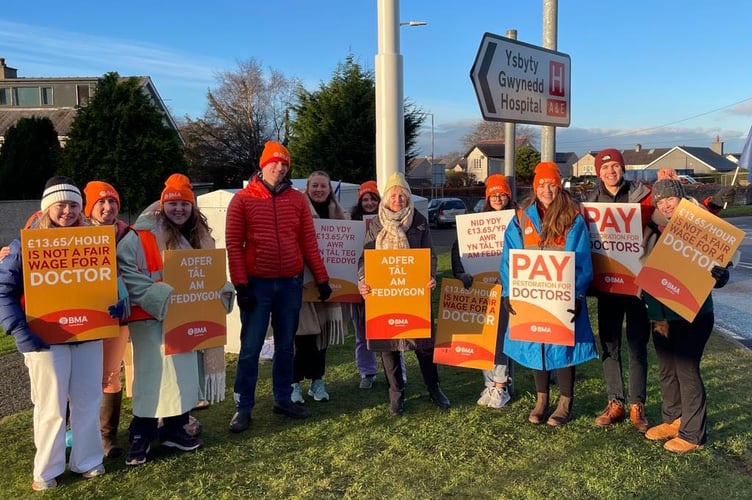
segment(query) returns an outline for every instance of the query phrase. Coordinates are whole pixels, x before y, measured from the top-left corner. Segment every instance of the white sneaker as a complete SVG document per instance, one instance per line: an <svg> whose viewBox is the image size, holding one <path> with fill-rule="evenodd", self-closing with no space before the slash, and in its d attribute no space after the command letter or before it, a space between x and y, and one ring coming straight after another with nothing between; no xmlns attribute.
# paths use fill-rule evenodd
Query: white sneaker
<svg viewBox="0 0 752 500"><path fill-rule="evenodd" d="M100 464L86 472L82 473L82 478L89 479L94 478L105 474L105 469L103 464Z"/></svg>
<svg viewBox="0 0 752 500"><path fill-rule="evenodd" d="M292 385L293 391L292 389L291 400L292 402L298 404L304 404L305 402L304 397L303 399L302 389L299 383L293 383Z"/></svg>
<svg viewBox="0 0 752 500"><path fill-rule="evenodd" d="M361 377L361 379L359 387L361 389L371 389L375 380L376 376L374 375L369 375L367 376Z"/></svg>
<svg viewBox="0 0 752 500"><path fill-rule="evenodd" d="M508 392L506 387L493 387L489 389L490 393L490 398L487 406L491 408L498 409L503 407L509 402L511 398Z"/></svg>
<svg viewBox="0 0 752 500"><path fill-rule="evenodd" d="M480 397L477 402L478 405L483 406L488 406L489 403L491 399L491 388L487 387L481 392Z"/></svg>
<svg viewBox="0 0 752 500"><path fill-rule="evenodd" d="M308 395L313 397L315 401L328 401L330 398L322 379L318 379L313 381L311 387L308 392Z"/></svg>

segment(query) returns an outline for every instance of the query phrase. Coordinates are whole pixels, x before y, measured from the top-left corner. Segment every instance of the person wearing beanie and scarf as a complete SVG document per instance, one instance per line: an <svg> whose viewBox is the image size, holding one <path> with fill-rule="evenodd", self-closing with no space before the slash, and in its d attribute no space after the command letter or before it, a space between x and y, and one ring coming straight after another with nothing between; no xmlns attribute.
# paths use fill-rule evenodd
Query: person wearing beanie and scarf
<svg viewBox="0 0 752 500"><path fill-rule="evenodd" d="M231 432L242 432L249 428L255 402L259 358L271 317L274 342L274 355L272 363L273 412L293 418L307 418L311 414L306 408L291 401L294 373L294 341L299 321L302 302L302 275L305 263L312 273L318 288L320 301L325 302L332 294L327 272L319 252L310 206L304 195L293 188L287 176L290 169L290 156L288 150L279 142L267 141L259 161L260 171L253 175L245 188L236 193L229 203L226 222L226 244L231 281L235 286L241 321L241 343L234 388L236 410L228 426Z"/></svg>
<svg viewBox="0 0 752 500"><path fill-rule="evenodd" d="M645 435L648 440L667 440L663 448L676 453L686 453L702 448L707 439L707 420L706 393L700 370L700 361L714 325L714 317L712 295L708 296L691 324L646 292L642 292L653 331L653 341L658 360L662 403L662 423L648 429ZM646 257L650 254L682 198L687 198L699 206L703 206L695 200L687 197L680 180L669 177L658 180L653 186L652 196L656 209L644 232L643 244ZM728 267L714 266L710 272L716 282L715 288L721 288L729 281Z"/></svg>
<svg viewBox="0 0 752 500"><path fill-rule="evenodd" d="M117 442L117 436L119 424L122 399L121 368L128 338L128 329L127 324L123 323L120 328L120 334L116 337L103 339L103 350L102 405L100 409L100 430L105 456L110 457L120 456L122 449ZM128 224L118 218L120 207L120 198L118 193L112 185L103 181L90 181L84 188L85 201L84 214L89 220L92 225L115 225L115 241L119 242L129 229Z"/></svg>
<svg viewBox="0 0 752 500"><path fill-rule="evenodd" d="M117 258L120 275L127 288L131 305L131 313L128 324L133 351L134 376L133 381L133 417L129 431L130 447L125 464L135 466L146 462L152 440L158 438L163 446L190 451L202 446L201 440L187 433L184 427L189 421L189 411L197 404L200 392L199 367L196 351L165 356L163 344L164 324L173 289L168 283L163 282L161 254L165 250L192 249L213 249L215 245L206 218L199 210L188 177L181 174L173 174L167 180L160 199L145 209L133 225L134 231L128 232L118 244ZM224 304L229 313L232 305L232 287L228 282L220 292ZM158 419L163 421L163 427L158 427Z"/></svg>
<svg viewBox="0 0 752 500"><path fill-rule="evenodd" d="M378 211L378 217L371 221L365 235L364 249L384 249L429 248L431 256L431 278L426 287L431 290L437 285L435 279L437 260L427 219L414 207L409 186L402 173L393 173L386 182ZM402 351L413 350L417 357L423 379L427 387L430 400L441 409L450 409L451 403L440 388L437 365L433 361L433 339L398 339L396 340L371 340L367 342L369 350L380 351L385 372L389 385L390 413L396 417L404 413L404 382L401 359ZM358 263L359 288L361 295L365 297L371 290L370 286L364 282L364 260L362 255Z"/></svg>
<svg viewBox="0 0 752 500"><path fill-rule="evenodd" d="M342 305L338 303L312 302L304 302L301 307L299 323L295 338L293 390L291 396L291 402L304 404L301 382L306 378L312 381L308 394L316 401L328 401L330 397L323 380L325 372L327 346L331 344L344 343L345 324ZM304 193L309 205L312 218L343 220L345 216L344 212L334 196L329 175L322 171L315 171L309 175Z"/></svg>
<svg viewBox="0 0 752 500"><path fill-rule="evenodd" d="M532 370L537 394L537 402L528 419L533 424L546 423L551 426L564 425L569 421L574 397L575 366L597 357L593 333L590 326L585 295L593 277L589 234L578 203L563 189L559 170L554 162L543 162L536 165L533 182L533 194L518 212L505 231L500 272L502 280L502 305L509 314L516 314L509 297L510 274L509 261L509 252L513 249L562 250L575 252L575 308L571 310L575 333L574 346L555 345L528 341L510 340L508 327L504 339L504 354ZM549 373L555 369L560 393L557 409L549 417Z"/></svg>
<svg viewBox="0 0 752 500"><path fill-rule="evenodd" d="M47 345L27 324L22 302L23 282L22 250L20 240L16 239L9 245L9 254L0 264L0 324L6 333L14 336L18 351L23 355L29 374L33 412L34 441L36 452L34 460L32 489L39 491L57 487L56 478L66 470L66 406L70 401L70 419L73 441L69 459L70 470L88 479L104 474L102 442L100 438L98 415L102 397L102 340ZM40 216L34 219L33 228L61 228L89 225L82 214L83 200L80 191L71 178L58 176L48 179L42 196Z"/></svg>
<svg viewBox="0 0 752 500"><path fill-rule="evenodd" d="M597 292L597 313L602 362L608 400L605 410L594 419L598 426L604 427L623 421L627 416L621 353L623 324L626 318L626 338L629 355L629 417L634 428L643 433L648 429L649 425L645 415L648 361L647 346L650 335L649 323L643 302L639 297L609 293ZM595 189L587 197L587 202L622 203L640 203L643 227L645 227L654 210L650 188L643 184L624 179L625 165L621 152L614 149L604 149L595 156L595 170L599 179Z"/></svg>
<svg viewBox="0 0 752 500"><path fill-rule="evenodd" d="M504 309L500 312L497 333L496 358L493 370L482 370L485 387L476 404L496 409L502 408L511 400L510 389L512 373L512 366L508 357L503 352L503 345L504 335L508 322L508 313ZM500 174L495 174L488 177L485 183L485 201L482 212L497 211L516 208L511 198L511 189L505 176ZM471 288L473 281L473 276L466 273L460 257L458 240L455 241L451 249L451 262L453 276L462 281L465 288Z"/></svg>

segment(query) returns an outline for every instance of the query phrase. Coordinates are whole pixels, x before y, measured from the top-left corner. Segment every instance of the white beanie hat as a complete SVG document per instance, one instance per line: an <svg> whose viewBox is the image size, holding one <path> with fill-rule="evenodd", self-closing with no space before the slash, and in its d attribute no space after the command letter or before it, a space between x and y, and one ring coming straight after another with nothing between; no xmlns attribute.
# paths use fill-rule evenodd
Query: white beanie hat
<svg viewBox="0 0 752 500"><path fill-rule="evenodd" d="M83 207L83 199L79 189L71 178L63 176L54 176L46 182L41 201L41 208L42 212L46 211L52 204L65 201L75 202Z"/></svg>

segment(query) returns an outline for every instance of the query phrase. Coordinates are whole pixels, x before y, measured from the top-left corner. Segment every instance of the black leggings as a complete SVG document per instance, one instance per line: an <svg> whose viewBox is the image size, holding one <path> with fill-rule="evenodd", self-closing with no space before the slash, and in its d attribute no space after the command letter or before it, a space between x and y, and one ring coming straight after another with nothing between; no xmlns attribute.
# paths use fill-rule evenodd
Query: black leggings
<svg viewBox="0 0 752 500"><path fill-rule="evenodd" d="M556 370L557 382L559 386L561 396L573 398L574 389L575 369L574 365L569 367L561 368ZM533 370L533 374L536 390L539 393L549 393L550 379L550 371L546 370Z"/></svg>

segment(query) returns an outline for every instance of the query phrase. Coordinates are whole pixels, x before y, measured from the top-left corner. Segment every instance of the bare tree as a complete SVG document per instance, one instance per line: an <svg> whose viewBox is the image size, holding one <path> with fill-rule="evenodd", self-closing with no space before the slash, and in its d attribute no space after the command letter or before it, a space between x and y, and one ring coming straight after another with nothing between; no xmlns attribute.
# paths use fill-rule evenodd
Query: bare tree
<svg viewBox="0 0 752 500"><path fill-rule="evenodd" d="M208 107L203 117L195 121L186 118L186 124L180 129L186 141L187 154L191 164L190 169L191 177L197 180L212 181L215 188L236 187L255 170L265 142L270 139L285 142L287 109L294 98L294 90L298 82L273 69L265 71L259 62L252 58L247 61L238 63L238 70L221 72L215 76L219 86L207 93Z"/></svg>
<svg viewBox="0 0 752 500"><path fill-rule="evenodd" d="M462 141L467 151L478 143L485 140L502 140L505 136L505 122L489 121L482 120L477 123L474 129L463 137ZM537 129L530 125L525 125L517 124L516 133L516 137L527 137L530 142L537 140L539 133Z"/></svg>

